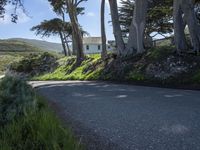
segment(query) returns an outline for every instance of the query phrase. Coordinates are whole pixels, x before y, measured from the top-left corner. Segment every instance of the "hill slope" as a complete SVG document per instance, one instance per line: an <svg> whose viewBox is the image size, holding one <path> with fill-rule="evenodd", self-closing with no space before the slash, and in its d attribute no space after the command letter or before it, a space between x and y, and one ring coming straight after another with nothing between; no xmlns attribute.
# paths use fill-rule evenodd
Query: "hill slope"
<svg viewBox="0 0 200 150"><path fill-rule="evenodd" d="M0 52L37 52L41 51L40 49L25 42L12 40L0 40Z"/></svg>
<svg viewBox="0 0 200 150"><path fill-rule="evenodd" d="M9 64L13 62L18 61L24 57L30 57L30 54L35 53L37 54L45 52L49 52L53 54L56 54L56 51L49 48L55 48L56 50L56 45L58 45L57 47L59 48L59 44L46 42L44 41L33 40L23 39L10 39L6 40L0 40L0 75L3 74L9 65ZM61 53L61 50L60 51Z"/></svg>
<svg viewBox="0 0 200 150"><path fill-rule="evenodd" d="M17 38L13 38L11 39L7 39L13 41L13 40L15 41L19 41L24 42L28 44L38 48L46 51L61 52L63 51L62 45L58 43L54 43L45 41L32 39Z"/></svg>

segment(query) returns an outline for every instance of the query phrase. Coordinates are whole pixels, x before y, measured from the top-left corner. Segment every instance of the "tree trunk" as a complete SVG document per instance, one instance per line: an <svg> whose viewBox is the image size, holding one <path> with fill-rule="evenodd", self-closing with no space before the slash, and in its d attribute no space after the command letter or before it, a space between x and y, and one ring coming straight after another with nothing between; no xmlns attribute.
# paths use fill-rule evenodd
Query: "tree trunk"
<svg viewBox="0 0 200 150"><path fill-rule="evenodd" d="M65 43L64 40L64 38L62 32L59 32L60 37L63 49L65 57L66 56L68 56Z"/></svg>
<svg viewBox="0 0 200 150"><path fill-rule="evenodd" d="M62 28L63 28L63 40L65 44L66 50L67 48L66 52L68 56L71 56L70 48L69 47L67 37L65 31L64 24ZM62 16L63 23L65 23L65 13L63 13Z"/></svg>
<svg viewBox="0 0 200 150"><path fill-rule="evenodd" d="M185 29L185 25L183 17L183 11L182 13L180 2L177 0L175 0L174 3L173 7L174 9L173 13L174 23L174 35L175 35L174 39L175 43L178 53L183 52L181 51L185 51L187 50L187 46L186 39L184 31Z"/></svg>
<svg viewBox="0 0 200 150"><path fill-rule="evenodd" d="M107 56L107 49L106 40L107 42L106 38L105 23L105 0L102 0L101 5L101 30L102 44L102 51L101 56L103 60L105 60Z"/></svg>
<svg viewBox="0 0 200 150"><path fill-rule="evenodd" d="M72 1L73 0L66 0L65 3L66 1L68 12L69 12L69 16L72 24L73 36L74 34L75 43L77 47L77 62L76 60L77 65L80 65L81 63L84 59L83 44L82 34L81 33L78 22L77 17L76 9Z"/></svg>
<svg viewBox="0 0 200 150"><path fill-rule="evenodd" d="M198 21L195 15L194 7L194 3L193 0L182 0L182 9L184 13L184 16L188 25L189 30L191 39L193 41L191 41L193 46L193 50L197 52L199 52L200 50L200 26L198 25Z"/></svg>
<svg viewBox="0 0 200 150"><path fill-rule="evenodd" d="M113 30L116 43L118 55L122 55L123 54L125 49L125 45L122 37L122 33L120 25L119 18L118 9L117 0L109 0L111 15L113 27Z"/></svg>
<svg viewBox="0 0 200 150"><path fill-rule="evenodd" d="M148 0L136 0L135 3L135 8L134 10L132 23L130 29L129 38L126 50L127 51L127 55L135 54L136 53L140 53L144 52L144 32L146 24L146 20L148 4Z"/></svg>
<svg viewBox="0 0 200 150"><path fill-rule="evenodd" d="M77 45L76 42L77 44L74 34L74 32L72 32L72 53L73 55L77 55L77 48L78 50Z"/></svg>
<svg viewBox="0 0 200 150"><path fill-rule="evenodd" d="M68 41L66 41L66 45L68 50L68 56L72 56L72 53L69 46Z"/></svg>

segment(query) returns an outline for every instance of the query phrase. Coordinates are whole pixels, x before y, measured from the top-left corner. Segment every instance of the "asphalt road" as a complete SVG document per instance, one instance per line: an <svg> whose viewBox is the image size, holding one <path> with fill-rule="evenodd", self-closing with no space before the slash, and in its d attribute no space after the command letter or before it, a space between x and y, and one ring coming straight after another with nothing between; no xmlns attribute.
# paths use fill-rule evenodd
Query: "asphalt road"
<svg viewBox="0 0 200 150"><path fill-rule="evenodd" d="M49 102L56 106L57 110L62 117L70 122L74 130L78 133L82 140L86 142L89 150L170 150L200 150L200 91L178 90L146 87L116 84L112 84L104 82L80 82L76 81L60 82L48 82L31 82L32 85L37 88L39 92L48 98Z"/></svg>

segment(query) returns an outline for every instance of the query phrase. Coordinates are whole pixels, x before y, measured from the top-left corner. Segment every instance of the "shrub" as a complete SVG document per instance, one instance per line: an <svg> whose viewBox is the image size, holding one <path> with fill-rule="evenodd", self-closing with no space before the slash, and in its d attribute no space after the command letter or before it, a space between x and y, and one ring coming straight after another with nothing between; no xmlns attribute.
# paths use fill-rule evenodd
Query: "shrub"
<svg viewBox="0 0 200 150"><path fill-rule="evenodd" d="M29 85L27 85L25 81L21 81L21 80L10 77L6 77L1 81L0 88L0 125L6 124L11 121L17 118L22 116L26 116L31 111L35 111L36 107L36 102L35 93L34 93Z"/></svg>
<svg viewBox="0 0 200 150"><path fill-rule="evenodd" d="M138 81L144 81L145 79L145 77L142 73L134 71L130 73L127 79L127 80Z"/></svg>
<svg viewBox="0 0 200 150"><path fill-rule="evenodd" d="M32 88L23 81L10 77L5 77L0 83L0 122L0 150L53 150L78 150L82 149L81 145L79 144L73 136L70 130L63 127L60 122L54 114L48 107L43 98L36 95Z"/></svg>
<svg viewBox="0 0 200 150"><path fill-rule="evenodd" d="M195 84L199 84L200 82L200 69L199 72L198 70L192 78L192 80Z"/></svg>
<svg viewBox="0 0 200 150"><path fill-rule="evenodd" d="M25 58L23 59L17 63L13 63L11 64L9 69L12 71L19 73L25 73L31 75L31 76L34 75L43 74L41 73L49 72L53 70L57 67L58 63L57 62L57 58L53 55L48 53L44 53L42 54L31 54L29 58Z"/></svg>
<svg viewBox="0 0 200 150"><path fill-rule="evenodd" d="M167 57L171 54L173 54L174 48L175 47L169 46L163 46L161 47L156 47L155 49L155 47L150 50L147 54L147 57L154 60L158 61L163 59L163 58Z"/></svg>

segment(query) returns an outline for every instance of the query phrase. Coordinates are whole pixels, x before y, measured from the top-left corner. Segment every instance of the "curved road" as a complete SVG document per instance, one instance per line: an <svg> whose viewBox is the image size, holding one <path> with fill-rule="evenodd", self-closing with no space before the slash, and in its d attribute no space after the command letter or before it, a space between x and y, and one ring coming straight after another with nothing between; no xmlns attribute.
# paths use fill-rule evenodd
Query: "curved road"
<svg viewBox="0 0 200 150"><path fill-rule="evenodd" d="M37 88L40 93L48 98L48 99L54 106L59 114L67 121L68 121L75 131L83 141L87 143L89 150L170 150L200 150L200 92L196 91L153 88L149 87L114 84L103 82L84 82L74 81L58 82L49 81L45 82L31 82L32 85Z"/></svg>

